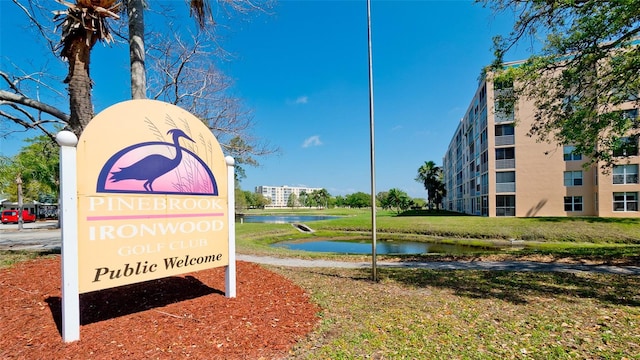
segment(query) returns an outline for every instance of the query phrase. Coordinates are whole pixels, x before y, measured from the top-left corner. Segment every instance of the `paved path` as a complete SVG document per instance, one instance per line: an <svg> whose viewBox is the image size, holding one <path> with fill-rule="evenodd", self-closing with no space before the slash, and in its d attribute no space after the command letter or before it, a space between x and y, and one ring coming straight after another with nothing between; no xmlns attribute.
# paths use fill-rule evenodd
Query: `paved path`
<svg viewBox="0 0 640 360"><path fill-rule="evenodd" d="M40 221L33 223L27 223L23 224L23 230L19 231L17 224L0 224L0 250L59 250L61 246L61 236L57 221Z"/></svg>
<svg viewBox="0 0 640 360"><path fill-rule="evenodd" d="M584 272L592 272L629 275L640 275L640 266L619 266L532 262L526 261L458 261L436 262L382 262L378 261L376 266L391 268L420 268L440 270L478 270L511 271L569 272L573 273ZM0 225L0 250L59 250L61 245L60 236L60 230L56 228L57 221L25 224L22 231L17 231L17 225ZM363 268L371 268L371 262L349 262L326 260L310 260L291 258L281 258L269 256L260 256L237 254L237 260L276 266L299 267Z"/></svg>
<svg viewBox="0 0 640 360"><path fill-rule="evenodd" d="M640 275L640 266L626 266L590 265L520 261L457 261L435 262L382 262L378 261L376 266L391 268L421 268L439 270L482 270L505 271L527 271L550 272L567 272L571 273L590 272L631 275ZM287 258L280 258L268 256L258 256L238 254L236 259L245 261L269 265L293 267L321 267L344 268L371 268L371 262L346 262L326 260L310 260Z"/></svg>

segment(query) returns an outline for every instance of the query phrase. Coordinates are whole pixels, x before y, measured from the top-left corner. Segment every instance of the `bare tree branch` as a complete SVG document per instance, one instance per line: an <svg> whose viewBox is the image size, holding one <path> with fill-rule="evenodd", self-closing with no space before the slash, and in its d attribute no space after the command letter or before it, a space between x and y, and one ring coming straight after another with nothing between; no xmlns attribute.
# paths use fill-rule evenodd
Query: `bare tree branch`
<svg viewBox="0 0 640 360"><path fill-rule="evenodd" d="M50 36L51 33L45 30L45 28L35 17L33 13L33 7L30 11L26 6L22 4L17 0L12 0L25 14L33 25L37 28L40 33L47 43L47 47L48 46L52 53L55 53L57 45L57 41L51 39ZM31 8L34 5L34 1L28 1ZM35 3L36 7L39 4Z"/></svg>
<svg viewBox="0 0 640 360"><path fill-rule="evenodd" d="M0 100L11 102L24 105L37 110L51 115L62 121L67 122L69 119L69 115L52 106L43 103L39 101L28 98L24 96L15 94L4 90L0 90Z"/></svg>
<svg viewBox="0 0 640 360"><path fill-rule="evenodd" d="M257 165L254 157L275 153L280 151L252 136L253 120L251 112L244 108L240 99L230 94L234 82L213 65L212 59L210 32L199 32L187 39L181 38L178 32L168 31L172 38L160 37L148 39L150 72L149 81L150 93L154 94L151 98L168 102L179 106L192 113L202 120L213 132L225 152L237 158L238 163Z"/></svg>

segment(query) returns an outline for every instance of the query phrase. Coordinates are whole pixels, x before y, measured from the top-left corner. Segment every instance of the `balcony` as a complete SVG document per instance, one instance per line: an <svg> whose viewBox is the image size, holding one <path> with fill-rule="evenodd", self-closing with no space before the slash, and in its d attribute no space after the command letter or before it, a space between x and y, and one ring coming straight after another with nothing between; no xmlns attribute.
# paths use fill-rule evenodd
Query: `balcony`
<svg viewBox="0 0 640 360"><path fill-rule="evenodd" d="M511 183L497 183L496 186L496 193L512 193L516 191L516 189L515 182Z"/></svg>
<svg viewBox="0 0 640 360"><path fill-rule="evenodd" d="M515 117L513 111L509 112L502 111L498 110L495 111L495 116L494 120L495 124L509 123L514 122Z"/></svg>
<svg viewBox="0 0 640 360"><path fill-rule="evenodd" d="M510 169L515 168L515 159L499 159L501 160L496 160L496 169Z"/></svg>
<svg viewBox="0 0 640 360"><path fill-rule="evenodd" d="M496 136L495 139L495 145L497 146L510 145L514 145L515 143L515 139L514 135L506 135L502 136Z"/></svg>

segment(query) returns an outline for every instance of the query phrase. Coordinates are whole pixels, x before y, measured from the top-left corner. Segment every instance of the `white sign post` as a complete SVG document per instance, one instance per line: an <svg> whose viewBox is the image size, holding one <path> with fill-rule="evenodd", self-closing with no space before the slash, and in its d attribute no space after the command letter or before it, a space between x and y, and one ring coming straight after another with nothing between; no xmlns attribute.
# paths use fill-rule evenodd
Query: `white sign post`
<svg viewBox="0 0 640 360"><path fill-rule="evenodd" d="M225 296L228 298L236 298L236 271L235 226L235 193L234 158L230 156L226 156L225 159L227 165L228 193L228 256L229 262L225 272Z"/></svg>
<svg viewBox="0 0 640 360"><path fill-rule="evenodd" d="M80 336L79 329L80 325L79 306L78 261L77 196L77 183L76 150L78 139L75 134L69 131L61 131L56 136L56 140L61 147L60 152L60 216L62 244L61 248L62 266L62 334L64 342L71 342L79 340Z"/></svg>

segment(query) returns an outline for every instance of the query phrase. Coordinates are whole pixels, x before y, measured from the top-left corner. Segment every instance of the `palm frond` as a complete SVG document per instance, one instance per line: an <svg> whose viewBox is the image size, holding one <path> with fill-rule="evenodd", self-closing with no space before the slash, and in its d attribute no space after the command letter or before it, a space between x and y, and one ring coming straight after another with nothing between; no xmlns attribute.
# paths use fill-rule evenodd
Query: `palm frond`
<svg viewBox="0 0 640 360"><path fill-rule="evenodd" d="M212 10L209 1L211 0L188 0L190 8L190 15L195 17L200 27L204 28L207 22L208 21L213 22Z"/></svg>
<svg viewBox="0 0 640 360"><path fill-rule="evenodd" d="M83 39L90 48L98 41L111 42L113 39L108 19L120 19L118 13L121 9L121 3L117 3L116 0L76 0L76 3L70 3L63 0L56 0L68 9L55 11L53 21L56 22L56 30L61 29L61 38L58 48L62 47L61 54L62 57L67 57L69 48L73 42L79 38Z"/></svg>

